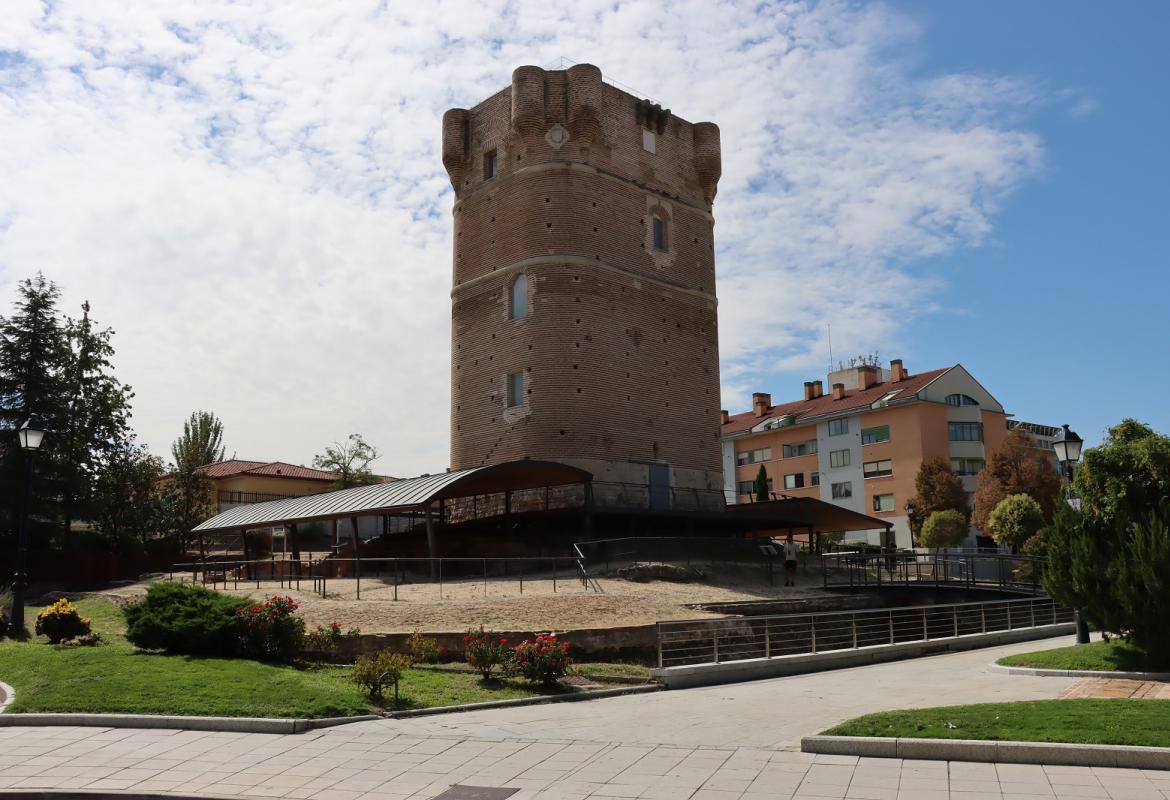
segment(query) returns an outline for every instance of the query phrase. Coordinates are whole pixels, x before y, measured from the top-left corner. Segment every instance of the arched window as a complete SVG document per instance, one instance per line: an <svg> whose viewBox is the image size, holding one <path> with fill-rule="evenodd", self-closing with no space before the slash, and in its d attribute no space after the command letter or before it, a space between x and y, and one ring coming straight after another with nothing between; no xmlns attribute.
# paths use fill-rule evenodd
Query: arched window
<svg viewBox="0 0 1170 800"><path fill-rule="evenodd" d="M528 292L528 279L526 275L522 273L514 280L511 288L510 307L510 319L516 320L525 318L527 316L529 303Z"/></svg>
<svg viewBox="0 0 1170 800"><path fill-rule="evenodd" d="M974 399L964 394L960 394L959 393L947 395L945 399L946 404L953 406L979 406L978 402Z"/></svg>

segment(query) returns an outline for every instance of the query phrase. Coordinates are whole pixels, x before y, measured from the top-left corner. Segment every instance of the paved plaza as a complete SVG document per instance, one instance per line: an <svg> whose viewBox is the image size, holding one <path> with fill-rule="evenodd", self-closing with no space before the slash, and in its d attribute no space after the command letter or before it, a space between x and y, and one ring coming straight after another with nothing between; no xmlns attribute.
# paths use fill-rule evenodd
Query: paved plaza
<svg viewBox="0 0 1170 800"><path fill-rule="evenodd" d="M515 788L515 799L580 800L587 798L649 798L705 800L788 800L792 798L854 798L864 800L1015 798L1090 798L1170 800L1170 772L1095 768L896 760L800 754L799 739L857 714L887 709L985 701L1054 698L1071 687L1076 678L1047 678L991 672L986 665L1006 653L1066 645L1069 637L839 671L733 685L571 703L398 720L373 721L296 735L244 734L92 728L0 728L0 792L57 789L134 793L171 793L207 797L283 797L298 800L435 799L456 785Z"/></svg>

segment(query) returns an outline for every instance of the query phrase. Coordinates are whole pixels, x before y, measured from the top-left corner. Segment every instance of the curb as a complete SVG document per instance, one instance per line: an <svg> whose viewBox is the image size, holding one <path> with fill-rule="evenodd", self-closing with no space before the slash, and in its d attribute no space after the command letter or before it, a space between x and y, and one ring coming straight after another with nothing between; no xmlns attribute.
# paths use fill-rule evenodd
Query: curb
<svg viewBox="0 0 1170 800"><path fill-rule="evenodd" d="M14 702L16 694L14 688L4 682L0 682L0 695L2 695L4 699L0 704L0 714L2 714L6 708Z"/></svg>
<svg viewBox="0 0 1170 800"><path fill-rule="evenodd" d="M125 714L53 713L0 714L0 727L27 726L77 726L117 728L196 730L203 731L292 734L364 721L382 719L377 715L313 719L242 718L197 716L170 716Z"/></svg>
<svg viewBox="0 0 1170 800"><path fill-rule="evenodd" d="M990 666L991 671L1002 673L1046 677L1087 677L1110 678L1150 681L1170 682L1170 673L1162 672L1097 671L1089 670L1071 670L1019 667L1003 665L993 662Z"/></svg>
<svg viewBox="0 0 1170 800"><path fill-rule="evenodd" d="M1084 744L974 740L831 736L812 736L801 739L801 751L808 753L871 757L929 760L1039 764L1044 765L1113 767L1122 768L1170 770L1170 748Z"/></svg>
<svg viewBox="0 0 1170 800"><path fill-rule="evenodd" d="M519 707L553 703L586 701L626 695L641 694L661 691L664 687L657 685L638 686L590 691L584 691L558 695L547 695L485 702L388 712L384 716L391 719L396 719L464 712Z"/></svg>

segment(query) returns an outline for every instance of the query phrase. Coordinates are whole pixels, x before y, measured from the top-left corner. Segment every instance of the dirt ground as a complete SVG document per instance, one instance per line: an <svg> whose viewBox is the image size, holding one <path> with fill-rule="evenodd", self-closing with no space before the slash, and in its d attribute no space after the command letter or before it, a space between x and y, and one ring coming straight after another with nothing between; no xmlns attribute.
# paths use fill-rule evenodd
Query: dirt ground
<svg viewBox="0 0 1170 800"><path fill-rule="evenodd" d="M561 578L554 589L551 575L524 579L522 595L518 579L486 581L481 579L445 580L440 588L439 583L415 583L399 585L396 599L391 578L362 578L360 600L356 599L356 582L351 579L329 579L324 598L313 592L312 581L302 581L300 590L265 581L257 591L255 583L226 586L229 593L259 598L279 594L292 596L300 605L300 612L310 626L336 621L344 627L359 627L363 633L460 631L481 625L498 630L564 630L649 624L656 621L720 616L689 607L702 603L822 596L819 573L801 573L796 588L784 588L782 575L776 575L776 585L770 585L766 576L755 570L725 569L708 573L701 582L632 581L603 576L595 581L602 591L586 591L578 580ZM145 593L145 582L99 593L116 599L131 600Z"/></svg>

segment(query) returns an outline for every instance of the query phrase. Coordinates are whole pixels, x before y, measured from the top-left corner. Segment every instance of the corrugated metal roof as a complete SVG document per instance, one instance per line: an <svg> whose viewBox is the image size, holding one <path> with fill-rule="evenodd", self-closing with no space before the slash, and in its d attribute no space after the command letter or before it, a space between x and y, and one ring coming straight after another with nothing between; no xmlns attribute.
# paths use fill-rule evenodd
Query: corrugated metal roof
<svg viewBox="0 0 1170 800"><path fill-rule="evenodd" d="M384 483L375 484L320 494L238 506L221 513L195 527L194 531L233 529L265 525L273 525L294 520L304 520L416 506L425 502L443 488L484 468L477 468Z"/></svg>
<svg viewBox="0 0 1170 800"><path fill-rule="evenodd" d="M554 485L588 479L592 476L585 470L559 463L535 461L519 461L369 485L325 493L238 506L227 510L197 525L192 531L232 530L381 512L418 509L442 494L445 489L474 477L468 489L484 491L484 480L508 482L515 489L545 484Z"/></svg>

